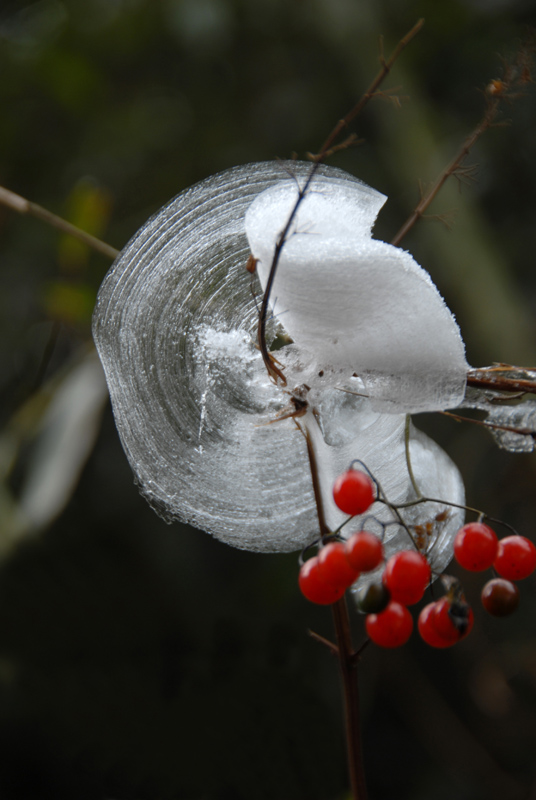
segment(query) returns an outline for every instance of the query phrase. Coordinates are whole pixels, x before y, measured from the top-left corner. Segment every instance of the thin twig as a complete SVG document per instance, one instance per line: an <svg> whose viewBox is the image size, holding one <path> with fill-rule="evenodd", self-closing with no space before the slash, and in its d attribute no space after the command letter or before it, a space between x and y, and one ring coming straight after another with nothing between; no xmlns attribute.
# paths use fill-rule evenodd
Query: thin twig
<svg viewBox="0 0 536 800"><path fill-rule="evenodd" d="M332 146L344 128L348 126L361 112L369 100L373 98L382 83L388 75L397 59L405 48L418 33L424 25L424 19L421 18L403 38L399 42L397 46L387 61L381 55L381 68L371 83L366 91L361 97L358 102L348 113L345 117L338 122L324 143L317 158L318 163L326 158L326 154Z"/></svg>
<svg viewBox="0 0 536 800"><path fill-rule="evenodd" d="M481 420L459 415L453 412L446 411L442 411L441 414L452 418L460 422L467 422L488 428L516 434L523 436L531 436L532 438L536 438L536 432L529 428L521 428L490 422L486 420Z"/></svg>
<svg viewBox="0 0 536 800"><path fill-rule="evenodd" d="M532 56L533 44L529 42L521 48L514 63L506 64L504 68L504 75L502 81L492 81L486 92L486 106L483 116L474 129L464 141L455 156L445 167L430 188L422 198L406 221L391 241L391 245L398 245L415 224L421 218L444 184L451 175L457 175L461 178L467 178L474 167L467 168L462 166L463 161L480 137L491 127L495 124L495 120L502 102L507 97L511 99L515 97L510 90L527 81L523 68L527 70ZM495 84L500 84L500 89L492 88Z"/></svg>
<svg viewBox="0 0 536 800"><path fill-rule="evenodd" d="M468 372L466 381L468 386L480 389L488 389L496 391L515 392L520 392L530 394L536 394L536 381L514 378L509 378L504 375L500 375L490 374L496 371L492 368L488 369L479 369Z"/></svg>
<svg viewBox="0 0 536 800"><path fill-rule="evenodd" d="M271 293L281 253L298 210L320 166L328 156L341 132L357 117L369 100L375 96L379 87L392 68L396 60L404 49L423 27L424 20L420 19L413 27L399 42L393 53L387 61L381 56L381 68L366 91L354 107L350 110L346 116L337 123L325 141L318 155L314 157L314 162L303 187L299 189L298 197L276 244L269 274L265 289L259 318L258 331L258 345L265 365L269 374L275 382L279 381L286 386L286 379L282 371L275 363L268 349L266 341L266 330L267 312Z"/></svg>
<svg viewBox="0 0 536 800"><path fill-rule="evenodd" d="M321 491L318 467L317 460L312 438L306 425L304 427L294 419L296 425L306 440L307 450L308 455L314 495L321 537L328 535L330 531L325 519L324 506Z"/></svg>
<svg viewBox="0 0 536 800"><path fill-rule="evenodd" d="M352 800L367 800L367 793L365 784L361 738L357 676L357 659L352 645L349 618L345 597L344 596L332 606L337 646L309 630L309 634L329 648L338 658L342 678L343 688L348 766L352 796ZM320 528L322 535L329 530L326 524L320 490L320 483L316 455L312 438L308 430L295 420L295 424L306 438L309 461Z"/></svg>
<svg viewBox="0 0 536 800"><path fill-rule="evenodd" d="M344 694L345 722L349 773L352 796L353 800L367 800L367 792L363 767L363 761L357 677L357 662L353 648L346 600L344 596L332 606L333 617L338 647L339 662Z"/></svg>
<svg viewBox="0 0 536 800"><path fill-rule="evenodd" d="M331 653L337 657L339 657L339 648L333 643L324 637L317 633L309 629L308 632L309 636L329 649Z"/></svg>
<svg viewBox="0 0 536 800"><path fill-rule="evenodd" d="M101 254L113 260L119 255L119 251L101 240L82 230L42 207L5 188L0 186L0 203L19 213L35 217L64 233L74 237Z"/></svg>

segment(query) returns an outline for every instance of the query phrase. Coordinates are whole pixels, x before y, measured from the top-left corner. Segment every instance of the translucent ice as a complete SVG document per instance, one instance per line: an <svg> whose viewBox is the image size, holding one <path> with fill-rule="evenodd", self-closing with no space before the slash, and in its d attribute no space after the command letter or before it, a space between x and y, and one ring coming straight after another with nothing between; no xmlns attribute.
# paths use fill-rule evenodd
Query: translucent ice
<svg viewBox="0 0 536 800"><path fill-rule="evenodd" d="M532 398L506 405L500 404L507 398L490 392L469 390L461 407L477 409L485 412L488 429L500 447L511 452L532 452L534 448L536 435L536 400Z"/></svg>
<svg viewBox="0 0 536 800"><path fill-rule="evenodd" d="M118 432L143 495L166 520L184 520L234 546L257 551L294 551L318 538L318 525L305 439L292 418L277 419L293 410L288 391L270 381L256 342L260 286L244 268L250 251L244 222L249 207L264 248L271 248L288 211L288 169L299 181L309 174L310 164L270 162L239 167L212 177L185 191L150 219L125 248L102 283L94 316L94 337L107 378ZM342 520L329 495L333 481L352 459L361 458L379 479L391 502L401 503L415 496L407 470L404 436L405 410L422 406L441 408L457 401L465 360L457 327L426 274L404 252L370 239L370 228L385 198L338 169L321 168L311 190L312 207L299 218L299 231L289 242L288 287L285 262L280 265L282 300L274 293L275 312L267 335L273 339L279 324L292 333L294 343L278 351L289 381L288 390L307 382L317 417L308 412L300 421L315 443L328 522L333 528ZM411 428L410 449L417 479L424 494L463 503L463 487L457 468L433 441ZM434 565L441 569L450 558L449 544L463 516L456 510L442 527L433 550ZM430 521L441 507L431 503L405 511L410 525ZM387 527L388 549L407 542L407 533L395 525ZM428 386L421 356L432 371L440 368L445 381ZM281 212L269 211L264 232L260 221L263 204L275 207L283 196L286 205ZM351 341L337 350L334 329L349 334ZM418 343L410 324L415 313L414 328L432 344ZM302 239L312 260L294 252ZM346 257L335 260L333 250L339 240ZM332 299L315 303L314 294L325 291ZM386 520L390 512L378 505L373 511ZM322 228L314 228L318 208L322 208ZM300 265L305 268L301 278L293 275ZM322 268L317 253L322 252L327 267ZM317 252L313 242L325 237ZM382 403L391 413L379 413Z"/></svg>

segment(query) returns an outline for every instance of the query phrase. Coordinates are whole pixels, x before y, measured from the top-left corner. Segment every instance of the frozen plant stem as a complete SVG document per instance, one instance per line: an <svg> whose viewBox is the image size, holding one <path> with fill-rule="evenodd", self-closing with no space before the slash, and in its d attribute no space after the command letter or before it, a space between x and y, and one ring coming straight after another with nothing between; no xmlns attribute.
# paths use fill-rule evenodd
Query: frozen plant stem
<svg viewBox="0 0 536 800"><path fill-rule="evenodd" d="M269 301L281 253L300 205L306 195L319 167L334 150L335 141L341 133L356 117L362 110L370 99L377 95L380 86L389 73L397 58L423 26L424 20L420 19L413 27L399 42L389 59L385 60L382 53L380 58L381 64L380 70L358 102L334 127L317 155L312 156L313 164L303 188L299 188L298 197L282 232L277 241L259 315L258 336L258 343L265 366L271 378L276 382L281 381L282 385L286 385L286 379L282 371L277 367L274 359L268 349L266 342L266 324ZM355 138L351 136L336 149L340 149L355 143Z"/></svg>

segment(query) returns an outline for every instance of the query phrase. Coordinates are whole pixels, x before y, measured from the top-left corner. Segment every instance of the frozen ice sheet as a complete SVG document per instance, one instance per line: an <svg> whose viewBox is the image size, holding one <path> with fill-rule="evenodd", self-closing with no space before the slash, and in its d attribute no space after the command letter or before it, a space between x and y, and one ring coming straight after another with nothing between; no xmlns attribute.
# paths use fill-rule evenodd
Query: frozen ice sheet
<svg viewBox="0 0 536 800"><path fill-rule="evenodd" d="M245 268L249 250L244 221L247 209L264 190L287 179L289 168L299 180L309 173L310 164L268 162L240 167L212 177L183 192L148 221L127 245L102 283L94 316L93 333L109 386L117 428L140 489L155 510L167 520L186 521L239 548L261 551L289 551L299 549L318 537L318 524L304 437L292 419L277 419L291 409L289 392L270 382L256 343L258 309L253 294L262 290ZM404 416L393 402L389 414L377 412L368 399L340 391L341 387L366 389L337 364L318 377L312 391L320 425L314 434L319 445L323 491L327 498L334 478L354 458L362 458L382 483L392 502L405 502L412 494L404 453ZM412 429L411 449L424 490L457 503L463 499L463 487L457 468L432 441ZM342 232L356 225L370 229L383 197L339 170L322 168L313 186L321 198L334 189L342 197L355 190L364 200L361 209L333 215ZM298 341L277 353L288 362L289 375L302 383L317 370L316 355ZM461 514L452 516L434 555L442 563L451 558L448 544L460 522ZM431 510L420 507L411 512L417 519L428 520ZM334 507L328 511L334 525L340 516ZM389 527L388 536L395 542L397 529ZM269 336L275 335L277 322L271 321Z"/></svg>

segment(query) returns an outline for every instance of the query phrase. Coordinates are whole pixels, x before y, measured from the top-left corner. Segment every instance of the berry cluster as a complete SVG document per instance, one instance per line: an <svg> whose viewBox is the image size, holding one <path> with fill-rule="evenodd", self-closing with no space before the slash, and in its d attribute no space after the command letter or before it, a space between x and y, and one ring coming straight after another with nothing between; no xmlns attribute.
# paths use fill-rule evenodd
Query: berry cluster
<svg viewBox="0 0 536 800"><path fill-rule="evenodd" d="M313 602L325 605L332 604L342 597L346 589L354 583L362 572L374 570L383 560L383 548L379 539L371 533L360 531L349 538L346 543L332 541L323 547L318 555L308 560L301 568L299 578L299 586L305 597ZM344 512L352 516L364 513L372 504L376 498L376 488L370 477L362 472L351 469L337 478L333 488L333 495L336 505Z"/></svg>
<svg viewBox="0 0 536 800"><path fill-rule="evenodd" d="M481 594L482 603L486 611L495 616L505 616L516 610L519 600L519 591L513 582L526 578L532 574L536 568L536 547L531 541L521 535L512 535L499 540L494 530L480 522L466 524L458 532L454 541L454 558L467 571L477 572L492 568L498 576L485 584Z"/></svg>
<svg viewBox="0 0 536 800"><path fill-rule="evenodd" d="M408 549L395 553L386 561L380 581L372 581L357 594L358 609L366 615L365 627L369 638L381 647L394 648L407 642L413 630L413 618L407 607L419 603L432 579L432 571L426 556L416 549ZM474 572L492 568L498 576L486 583L482 591L482 603L486 611L495 616L502 616L512 613L518 605L519 593L513 581L528 577L536 568L536 547L527 539L518 535L509 536L499 541L495 532L481 521L462 526L454 539L454 557L464 569ZM299 585L304 596L314 603L328 605L336 602L361 574L376 570L384 560L383 546L380 537L361 529L344 542L332 540L322 546L318 554L304 563L300 570ZM469 634L473 625L473 612L466 601L458 580L443 576L447 592L443 597L425 606L419 614L418 629L422 639L433 648L446 648L452 646ZM375 483L367 474L351 468L338 478L333 489L334 502L343 511L351 516L362 514L379 498Z"/></svg>
<svg viewBox="0 0 536 800"><path fill-rule="evenodd" d="M331 542L322 547L318 555L306 561L300 569L299 586L304 596L311 601L323 605L332 604L342 597L345 591L357 580L361 573L374 570L383 560L383 547L378 537L366 531L355 532L346 542Z"/></svg>

